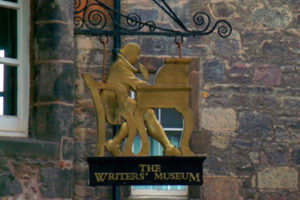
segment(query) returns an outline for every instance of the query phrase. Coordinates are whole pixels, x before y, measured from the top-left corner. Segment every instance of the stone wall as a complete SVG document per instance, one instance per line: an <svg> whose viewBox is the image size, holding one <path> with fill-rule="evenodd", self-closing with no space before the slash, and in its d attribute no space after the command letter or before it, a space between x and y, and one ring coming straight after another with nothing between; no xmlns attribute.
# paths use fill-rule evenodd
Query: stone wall
<svg viewBox="0 0 300 200"><path fill-rule="evenodd" d="M232 35L225 39L221 38L215 33L208 36L185 38L183 46L183 56L199 57L201 61L199 79L200 119L198 123L201 134L194 137L202 139L197 141L193 140L192 145L196 152L206 153L207 157L205 164L205 180L200 193L191 191L192 196L196 199L228 200L251 199L278 199L295 200L300 199L299 182L300 164L299 160L300 144L300 91L299 87L300 79L299 41L300 35L300 2L291 0L283 1L259 0L255 1L233 0L216 0L192 1L182 0L168 2L188 27L195 28L192 24L192 15L198 11L205 11L209 13L214 21L218 19L227 19L233 27ZM95 142L95 117L93 113L93 105L80 76L82 72L87 72L101 79L102 47L97 38L77 35L76 40L77 49L76 63L78 71L76 81L76 108L77 114L76 143L79 147L77 153L78 161L76 166L78 171L82 170L86 172L87 165L83 161L86 155L92 155ZM173 38L163 37L134 37L124 36L121 43L136 42L142 47L142 54L155 56L159 55L178 56L178 50ZM166 15L150 1L123 0L122 5L122 11L126 13L135 12L141 14L142 18L155 21L160 25L166 27L175 27ZM82 198L87 195L94 199L98 189L85 187L84 177L82 181L80 193L74 195ZM110 46L106 53L110 55L112 47L112 38L110 38ZM111 56L107 60L107 64L111 64ZM195 186L190 190L198 190ZM106 195L103 199L110 198Z"/></svg>

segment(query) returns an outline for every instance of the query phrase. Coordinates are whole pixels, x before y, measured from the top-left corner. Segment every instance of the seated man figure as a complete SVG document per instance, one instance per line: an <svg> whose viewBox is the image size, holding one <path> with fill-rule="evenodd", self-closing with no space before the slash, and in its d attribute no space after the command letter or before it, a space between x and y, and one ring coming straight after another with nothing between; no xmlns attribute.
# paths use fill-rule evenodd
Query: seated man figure
<svg viewBox="0 0 300 200"><path fill-rule="evenodd" d="M133 115L136 107L136 101L130 97L130 90L136 91L137 86L142 84L146 84L148 83L136 77L137 69L133 65L139 60L140 56L140 49L138 45L131 43L129 43L121 49L116 62L114 62L109 71L106 81L108 83L116 85L128 95L126 99L125 105L127 110ZM116 125L121 124L121 126L115 137L111 140L107 141L105 145L106 149L110 152L115 156L119 156L122 155L121 148L120 149L121 143L128 135L128 126L127 122L122 122L120 114L120 109L125 109L120 107L117 102L116 95L110 91L104 90L101 94L105 110L106 120L111 124ZM148 109L143 116L147 131L151 137L155 139L163 146L164 150L163 154L166 156L180 156L181 152L173 145L170 142L163 129L161 125L156 118L155 113L153 109Z"/></svg>

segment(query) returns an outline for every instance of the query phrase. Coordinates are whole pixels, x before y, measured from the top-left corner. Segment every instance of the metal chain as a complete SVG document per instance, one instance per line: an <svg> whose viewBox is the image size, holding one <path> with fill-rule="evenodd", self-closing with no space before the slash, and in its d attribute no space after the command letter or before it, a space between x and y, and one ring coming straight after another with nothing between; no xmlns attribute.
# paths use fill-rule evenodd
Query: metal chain
<svg viewBox="0 0 300 200"><path fill-rule="evenodd" d="M176 35L175 39L175 43L178 45L179 53L179 58L183 57L182 56L182 51L183 37L182 36L178 37Z"/></svg>

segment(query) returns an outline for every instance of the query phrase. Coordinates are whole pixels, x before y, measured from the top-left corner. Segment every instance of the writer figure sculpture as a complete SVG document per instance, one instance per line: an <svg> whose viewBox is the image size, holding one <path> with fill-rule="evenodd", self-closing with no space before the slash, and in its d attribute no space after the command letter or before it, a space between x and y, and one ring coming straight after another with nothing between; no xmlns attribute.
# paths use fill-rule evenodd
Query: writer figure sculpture
<svg viewBox="0 0 300 200"><path fill-rule="evenodd" d="M101 95L104 105L108 122L112 124L121 122L121 117L119 113L119 109L127 109L130 114L133 115L136 107L136 101L129 97L130 93L130 90L136 91L137 87L143 84L148 84L144 81L139 79L134 75L138 71L132 66L140 59L140 48L135 44L128 44L121 49L117 60L111 67L108 74L106 82L112 84L114 84L121 88L126 94L128 96L126 99L125 105L118 105L117 103L115 94L113 92L104 90ZM180 151L173 146L168 139L163 129L160 124L156 118L155 113L152 109L148 109L144 115L144 119L148 133L162 145L164 149L164 155L171 156L180 155ZM108 141L105 145L108 151L110 151L114 155L120 155L120 145L123 140L128 136L128 122L123 122L120 129L116 135L113 139ZM128 146L131 153L132 146ZM126 108L122 108L119 106L126 106Z"/></svg>
<svg viewBox="0 0 300 200"><path fill-rule="evenodd" d="M136 108L136 102L130 96L130 90L136 91L138 85L146 84L148 83L134 76L137 71L133 65L139 60L140 52L140 47L133 43L125 45L121 50L116 62L111 67L108 74L106 82L107 85L113 85L118 88L119 94L114 91L112 91L105 89L101 92L101 99L104 107L105 115L107 122L114 125L121 125L121 126L115 137L111 140L107 141L105 144L106 149L115 156L128 155L132 155L132 148L129 144L125 147L124 154L121 150L121 142L129 135L129 126L134 125L134 112ZM179 150L175 146L171 144L162 127L156 118L155 113L152 109L148 109L143 116L148 134L158 141L164 147L164 156L180 156L181 154ZM85 80L88 84L89 75L85 74ZM116 95L123 96L119 102L117 98L121 98ZM133 126L132 129L135 134L135 129ZM122 121L124 117L124 123Z"/></svg>
<svg viewBox="0 0 300 200"><path fill-rule="evenodd" d="M163 156L188 156L193 155L189 148L189 141L193 127L193 116L191 111L188 107L188 99L190 87L180 83L188 84L188 65L191 60L175 58L169 60L172 68L174 64L181 66L183 62L185 67L180 67L181 72L174 68L171 69L171 77L163 74L169 74L168 67L162 68L156 78L157 85L150 85L146 82L136 77L137 70L133 65L140 59L140 49L138 45L131 43L125 46L121 49L117 59L110 68L106 81L102 83L96 81L90 76L84 73L84 79L92 94L97 113L98 129L97 156L104 156L104 147L115 156L132 156L132 145L137 132L139 133L142 146L138 156L148 156L150 147L147 135L148 134L160 143L164 147ZM183 115L185 122L185 128L181 142L181 151L171 144L162 127L156 118L153 108L174 108ZM121 125L121 126L114 138L105 142L105 120L112 125ZM131 90L137 92L137 102L129 96ZM140 63L140 68L146 80L147 78L147 71ZM121 144L127 137L123 151L122 152ZM173 82L170 86L166 86L164 81ZM174 77L176 81L175 86L174 83ZM166 93L162 95L164 89ZM160 84L163 84L163 88Z"/></svg>

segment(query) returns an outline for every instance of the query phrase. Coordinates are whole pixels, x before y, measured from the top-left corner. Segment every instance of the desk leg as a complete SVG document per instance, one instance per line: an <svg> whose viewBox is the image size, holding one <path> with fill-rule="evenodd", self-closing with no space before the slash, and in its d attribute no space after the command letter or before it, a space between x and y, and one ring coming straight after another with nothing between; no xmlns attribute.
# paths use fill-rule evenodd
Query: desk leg
<svg viewBox="0 0 300 200"><path fill-rule="evenodd" d="M132 120L134 119L131 114L126 113L126 116L124 115L126 117L128 126L128 137L126 141L124 149L123 156L134 156L134 153L132 151L132 147L136 133L137 129L135 122Z"/></svg>
<svg viewBox="0 0 300 200"><path fill-rule="evenodd" d="M136 116L135 118L137 121L137 127L140 137L142 146L140 152L136 155L139 156L149 156L150 150L150 144L148 136L146 131L144 119L144 112L145 114L146 110L141 110L137 109L135 115Z"/></svg>
<svg viewBox="0 0 300 200"><path fill-rule="evenodd" d="M192 133L194 126L194 118L192 110L188 107L175 107L175 109L183 115L184 121L184 129L181 142L181 151L183 156L193 156L194 154L191 150L189 144Z"/></svg>
<svg viewBox="0 0 300 200"><path fill-rule="evenodd" d="M150 151L150 144L148 139L147 134L144 123L144 121L143 117L144 111L137 110L133 118L129 118L131 119L130 121L131 123L128 122L129 126L128 138L127 138L123 154L125 156L134 156L133 152L132 151L133 144L137 131L139 132L140 137L142 146L140 152L136 155L139 156L148 156Z"/></svg>

